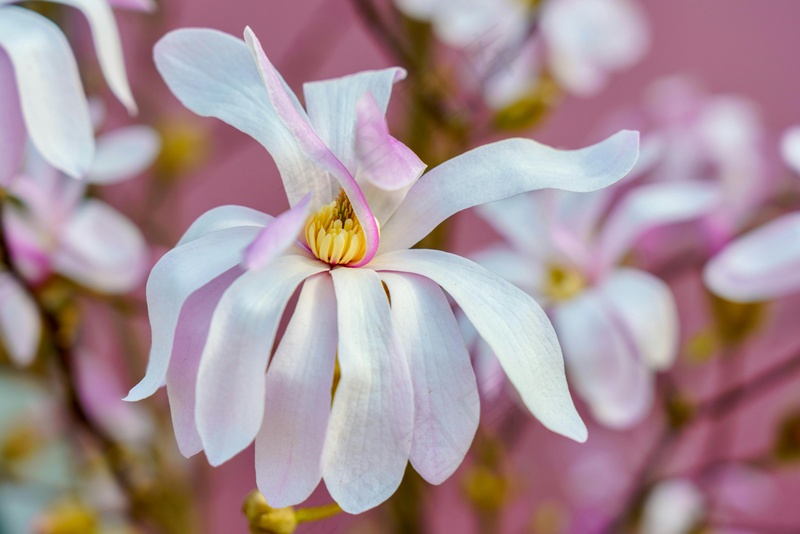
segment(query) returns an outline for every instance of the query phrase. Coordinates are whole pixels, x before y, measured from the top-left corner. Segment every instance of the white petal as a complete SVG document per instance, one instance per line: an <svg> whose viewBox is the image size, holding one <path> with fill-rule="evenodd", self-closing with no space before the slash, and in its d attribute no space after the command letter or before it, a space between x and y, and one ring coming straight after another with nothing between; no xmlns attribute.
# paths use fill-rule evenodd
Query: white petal
<svg viewBox="0 0 800 534"><path fill-rule="evenodd" d="M513 246L517 250L523 252L530 257L543 259L551 254L552 228L551 214L552 208L549 195L538 194L543 192L531 194L521 194L501 201L482 204L476 208L476 213Z"/></svg>
<svg viewBox="0 0 800 534"><path fill-rule="evenodd" d="M470 256L470 259L479 265L500 276L507 281L533 295L537 297L541 295L546 274L545 265L542 261L536 258L528 258L519 253L506 248L498 247L492 247Z"/></svg>
<svg viewBox="0 0 800 534"><path fill-rule="evenodd" d="M781 154L785 163L797 174L800 174L800 126L793 126L785 131L781 139Z"/></svg>
<svg viewBox="0 0 800 534"><path fill-rule="evenodd" d="M161 141L158 133L152 128L145 126L131 126L112 131L98 137L95 158L87 178L89 182L96 184L108 184L120 182L144 172L153 162L161 149Z"/></svg>
<svg viewBox="0 0 800 534"><path fill-rule="evenodd" d="M279 168L290 205L296 205L308 191L331 192L331 181L328 174L312 164L301 151L290 132L286 129L272 106L257 66L247 45L241 40L216 30L196 29L183 29L169 33L156 44L154 51L156 66L171 90L186 107L199 115L216 117L256 139L269 151ZM295 103L297 98L286 90Z"/></svg>
<svg viewBox="0 0 800 534"><path fill-rule="evenodd" d="M321 481L322 473L322 454L331 406L331 393L337 345L337 323L336 300L331 278L324 273L310 278L305 282L296 308L267 372L264 420L256 440L256 470L258 487L270 505L277 508L296 505L306 500Z"/></svg>
<svg viewBox="0 0 800 534"><path fill-rule="evenodd" d="M4 346L13 362L20 366L28 366L36 356L41 332L41 323L38 308L26 291L19 284L12 275L6 272L0 272L0 334Z"/></svg>
<svg viewBox="0 0 800 534"><path fill-rule="evenodd" d="M235 227L252 226L258 229L264 227L272 221L273 217L253 209L234 205L227 205L214 208L201 215L187 230L176 245L177 247L211 233Z"/></svg>
<svg viewBox="0 0 800 534"><path fill-rule="evenodd" d="M372 269L414 273L429 278L438 284L454 298L481 335L493 349L510 381L514 385L528 409L550 430L581 442L586 440L587 430L575 409L567 386L562 355L555 333L547 317L536 302L528 295L496 275L461 257L438 251L417 249L395 252L379 256L370 265Z"/></svg>
<svg viewBox="0 0 800 534"><path fill-rule="evenodd" d="M323 455L323 477L331 496L348 513L360 513L376 506L391 496L401 482L410 453L414 420L413 393L405 356L393 324L388 300L378 275L367 269L336 268L332 272L337 301L339 338L338 353L341 377L334 399Z"/></svg>
<svg viewBox="0 0 800 534"><path fill-rule="evenodd" d="M88 107L78 73L77 66L68 42L57 26L46 18L29 10L12 6L0 8L0 45L9 56L14 67L22 112L29 135L34 146L51 165L75 178L81 178L90 167L94 151L94 137Z"/></svg>
<svg viewBox="0 0 800 534"><path fill-rule="evenodd" d="M650 534L688 534L698 523L704 514L706 506L705 499L701 491L688 480L682 479L671 479L660 483L653 488L645 504L642 518L643 532Z"/></svg>
<svg viewBox="0 0 800 534"><path fill-rule="evenodd" d="M298 286L305 278L329 268L327 264L301 256L281 256L259 270L248 271L236 280L221 298L212 318L198 373L196 414L197 428L209 463L216 466L228 460L248 446L257 435L263 419L265 395L265 374L277 328L288 301Z"/></svg>
<svg viewBox="0 0 800 534"><path fill-rule="evenodd" d="M259 227L238 227L211 233L169 251L154 267L147 282L147 297L152 336L152 345L146 375L130 392L125 400L132 401L140 400L151 395L165 383L176 328L181 310L186 300L193 292L202 287L221 274L239 264L245 247L255 238L259 231Z"/></svg>
<svg viewBox="0 0 800 534"><path fill-rule="evenodd" d="M781 217L749 233L730 244L707 264L704 271L704 279L706 284L712 291L729 300L740 302L749 302L773 299L800 291L800 212L795 212Z"/></svg>
<svg viewBox="0 0 800 534"><path fill-rule="evenodd" d="M439 287L428 279L416 275L381 273L381 278L387 285L391 298L392 317L408 362L414 391L414 427L410 460L416 471L431 484L440 484L450 477L462 462L472 442L478 425L480 412L476 378L458 326L449 303Z"/></svg>
<svg viewBox="0 0 800 534"><path fill-rule="evenodd" d="M7 187L20 171L20 166L23 156L26 137L24 122L22 116L13 67L7 54L0 47L0 126L0 167L0 186Z"/></svg>
<svg viewBox="0 0 800 534"><path fill-rule="evenodd" d="M411 189L403 202L382 229L380 250L387 251L409 248L430 232L441 222L458 211L481 204L511 197L524 192L545 188L556 188L573 191L590 191L610 185L625 176L634 165L638 152L638 132L623 131L591 147L572 151L557 150L527 139L511 139L480 147L442 164L422 176Z"/></svg>

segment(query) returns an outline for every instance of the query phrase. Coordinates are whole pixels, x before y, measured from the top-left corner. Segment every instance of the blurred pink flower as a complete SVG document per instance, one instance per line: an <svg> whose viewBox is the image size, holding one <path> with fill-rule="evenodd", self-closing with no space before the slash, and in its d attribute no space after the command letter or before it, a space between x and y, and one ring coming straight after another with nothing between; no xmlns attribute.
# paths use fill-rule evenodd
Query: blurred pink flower
<svg viewBox="0 0 800 534"><path fill-rule="evenodd" d="M575 410L567 388L560 349L546 315L528 295L466 259L436 250L407 250L452 214L478 204L545 187L590 191L619 180L634 165L639 136L625 131L595 146L575 151L558 151L529 140L513 139L478 148L421 175L425 166L407 147L389 135L384 116L393 84L405 76L403 69L392 68L304 85L305 110L267 58L249 27L243 41L213 30L179 30L166 35L155 47L156 65L171 89L186 106L200 115L217 117L254 137L270 152L279 168L292 209L275 218L243 207L218 207L199 218L153 269L147 287L153 342L146 376L130 393L126 400L146 398L166 383L180 450L187 456L204 450L211 464L222 464L256 440L256 468L259 488L273 507L293 505L305 500L323 478L331 495L347 512L358 513L380 504L397 489L408 460L425 479L438 485L462 462L478 424L479 408L474 373L443 287L460 305L493 349L528 408L547 428L582 442L587 432ZM298 304L267 370L277 328L289 299L302 283ZM336 355L342 374L331 404Z"/></svg>

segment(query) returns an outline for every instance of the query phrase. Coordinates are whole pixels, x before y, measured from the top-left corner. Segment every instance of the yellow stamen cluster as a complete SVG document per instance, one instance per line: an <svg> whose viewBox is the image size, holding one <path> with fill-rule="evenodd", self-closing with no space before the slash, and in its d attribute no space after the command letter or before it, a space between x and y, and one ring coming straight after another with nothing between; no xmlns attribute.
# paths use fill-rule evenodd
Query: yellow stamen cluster
<svg viewBox="0 0 800 534"><path fill-rule="evenodd" d="M544 286L544 291L547 296L554 300L561 301L568 300L575 296L583 290L586 285L586 280L582 274L577 269L553 265L546 272L546 278Z"/></svg>
<svg viewBox="0 0 800 534"><path fill-rule="evenodd" d="M330 203L321 207L317 212L308 218L305 233L307 245L317 258L332 265L345 265L356 262L362 259L366 252L366 242L363 230L344 191L340 191L338 197Z"/></svg>

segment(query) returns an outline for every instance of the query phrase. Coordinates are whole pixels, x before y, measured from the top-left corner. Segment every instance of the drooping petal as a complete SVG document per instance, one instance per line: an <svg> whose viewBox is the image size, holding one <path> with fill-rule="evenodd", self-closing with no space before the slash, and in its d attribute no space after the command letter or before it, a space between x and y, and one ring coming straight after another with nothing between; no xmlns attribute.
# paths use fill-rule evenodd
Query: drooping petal
<svg viewBox="0 0 800 534"><path fill-rule="evenodd" d="M617 311L596 292L588 291L556 307L554 321L565 356L570 382L590 407L595 418L603 424L612 428L627 428L640 421L646 416L653 403L653 378L645 363L639 356L635 341L626 328Z"/></svg>
<svg viewBox="0 0 800 534"><path fill-rule="evenodd" d="M294 207L278 216L269 223L245 251L243 265L248 269L258 269L267 264L294 244L305 226L310 202L312 197L310 192Z"/></svg>
<svg viewBox="0 0 800 534"><path fill-rule="evenodd" d="M75 178L83 177L90 167L94 151L94 137L87 104L79 76L77 66L68 42L57 26L46 18L31 11L13 6L0 7L0 46L8 55L14 68L22 113L31 140L36 148L51 165Z"/></svg>
<svg viewBox="0 0 800 534"><path fill-rule="evenodd" d="M214 208L201 215L187 230L181 238L176 246L179 246L214 232L236 227L249 226L263 228L272 221L273 217L253 209L234 205L227 205Z"/></svg>
<svg viewBox="0 0 800 534"><path fill-rule="evenodd" d="M356 110L357 102L368 93L374 96L381 119L385 115L392 89L393 84L405 78L406 74L404 69L396 67L374 71L367 71L334 79L305 83L303 89L310 122L318 136L354 176L357 170L356 143L357 120Z"/></svg>
<svg viewBox="0 0 800 534"><path fill-rule="evenodd" d="M292 103L285 86L277 71L269 60L254 33L249 27L245 29L245 39L257 64L272 105L285 128L291 133L300 149L308 158L333 176L347 196L359 221L365 237L366 245L365 255L359 262L353 263L351 267L359 267L368 263L374 256L379 246L380 238L377 222L372 213L362 191L351 174L319 137L308 122L298 111Z"/></svg>
<svg viewBox="0 0 800 534"><path fill-rule="evenodd" d="M637 187L625 196L609 216L603 227L598 243L599 265L607 267L619 260L644 233L659 226L692 220L710 213L720 202L720 189L714 184L696 181L651 183Z"/></svg>
<svg viewBox="0 0 800 534"><path fill-rule="evenodd" d="M287 302L303 279L330 268L327 264L301 256L290 255L277 258L261 269L246 272L234 282L221 298L212 318L207 340L201 358L197 382L196 419L197 427L208 461L214 466L222 464L247 447L255 439L263 420L265 396L265 374L277 328Z"/></svg>
<svg viewBox="0 0 800 534"><path fill-rule="evenodd" d="M106 185L120 182L138 175L149 167L158 155L161 148L161 141L157 132L152 128L140 125L136 125L115 130L98 137L95 158L87 177L90 183Z"/></svg>
<svg viewBox="0 0 800 534"><path fill-rule="evenodd" d="M717 294L729 300L740 302L749 302L773 299L800 291L800 212L795 212L781 217L749 233L730 244L709 262L704 269L704 280L707 287Z"/></svg>
<svg viewBox="0 0 800 534"><path fill-rule="evenodd" d="M169 367L167 372L166 383L172 422L178 447L181 453L188 458L202 450L202 445L195 421L196 393L197 376L201 358L213 314L223 294L244 271L239 267L234 267L215 278L189 296L181 309L176 328Z"/></svg>
<svg viewBox="0 0 800 534"><path fill-rule="evenodd" d="M625 176L634 165L638 152L638 132L622 131L600 143L583 149L571 151L557 150L527 139L509 139L474 149L431 170L417 181L395 213L382 228L381 250L385 252L411 247L447 218L461 210L481 204L511 197L524 192L550 187L573 191L590 191L610 185Z"/></svg>
<svg viewBox="0 0 800 534"><path fill-rule="evenodd" d="M136 401L152 395L158 388L164 385L172 351L175 332L181 310L187 298L194 292L225 272L239 264L244 250L260 231L258 227L244 226L213 232L177 247L166 254L154 267L147 282L147 297L152 336L152 345L146 375L130 392L125 400Z"/></svg>
<svg viewBox="0 0 800 534"><path fill-rule="evenodd" d="M26 137L24 122L22 117L14 72L8 54L0 47L0 126L0 167L0 186L7 187L20 171L20 167L23 156Z"/></svg>
<svg viewBox="0 0 800 534"><path fill-rule="evenodd" d="M514 385L528 409L550 430L581 442L586 440L587 430L576 411L568 390L564 369L564 363L558 341L549 320L536 302L528 295L496 275L461 257L439 251L415 249L380 255L369 267L379 271L397 271L418 274L434 281L453 297L481 335L493 349L510 381Z"/></svg>
<svg viewBox="0 0 800 534"><path fill-rule="evenodd" d="M781 139L781 154L785 163L797 174L800 174L800 126L794 126L786 130Z"/></svg>
<svg viewBox="0 0 800 534"><path fill-rule="evenodd" d="M147 245L140 231L131 221L104 202L94 199L87 199L79 207L60 232L59 239L60 246L52 257L53 269L70 278L86 286L103 292L120 293L132 290L142 282L147 268L148 256Z"/></svg>
<svg viewBox="0 0 800 534"><path fill-rule="evenodd" d="M215 117L253 137L269 151L279 169L290 205L295 205L310 191L331 196L331 179L324 170L316 166L304 155L291 133L284 126L271 103L257 66L247 45L241 40L219 31L203 29L182 29L168 33L155 45L154 54L156 66L170 89L185 106L199 115ZM294 106L294 95L288 95Z"/></svg>
<svg viewBox="0 0 800 534"><path fill-rule="evenodd" d="M36 355L41 333L41 323L39 313L36 305L26 291L19 284L12 275L6 272L0 272L0 335L3 345L13 362L20 366L27 366L32 362Z"/></svg>
<svg viewBox="0 0 800 534"><path fill-rule="evenodd" d="M323 478L332 497L347 513L360 513L376 506L392 495L401 482L410 453L414 420L414 401L411 382L405 356L393 323L388 300L378 275L367 269L336 268L332 272L337 301L339 341L338 349L341 377L334 399L323 454Z"/></svg>
<svg viewBox="0 0 800 534"><path fill-rule="evenodd" d="M392 317L408 362L414 391L414 427L410 460L416 471L431 484L440 484L448 478L462 462L471 444L478 425L480 412L476 378L459 328L447 299L438 286L429 280L417 275L381 273L381 278L388 287L391 299Z"/></svg>
<svg viewBox="0 0 800 534"><path fill-rule="evenodd" d="M256 440L256 468L258 487L270 505L277 508L299 504L307 499L320 482L322 475L322 455L331 407L331 394L337 346L337 321L336 300L331 279L324 273L310 278L305 282L296 308L267 372L264 420Z"/></svg>

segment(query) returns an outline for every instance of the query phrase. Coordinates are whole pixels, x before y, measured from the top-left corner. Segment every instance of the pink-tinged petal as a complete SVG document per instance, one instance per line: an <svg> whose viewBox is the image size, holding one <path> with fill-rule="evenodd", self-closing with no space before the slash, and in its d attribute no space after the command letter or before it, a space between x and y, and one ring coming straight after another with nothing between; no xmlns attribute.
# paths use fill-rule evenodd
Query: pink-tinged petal
<svg viewBox="0 0 800 534"><path fill-rule="evenodd" d="M177 247L161 258L152 270L147 282L147 299L152 335L152 345L146 375L130 392L125 400L135 402L151 395L165 383L174 341L175 332L182 307L190 295L217 277L240 263L242 253L260 231L258 227L243 226L214 232Z"/></svg>
<svg viewBox="0 0 800 534"><path fill-rule="evenodd" d="M389 289L393 321L408 362L414 393L414 424L410 460L416 471L431 484L440 484L450 477L462 462L473 440L480 417L480 405L475 374L459 328L447 299L440 288L428 279L416 275L381 273L381 278Z"/></svg>
<svg viewBox="0 0 800 534"><path fill-rule="evenodd" d="M209 463L217 467L243 450L253 441L260 429L264 413L265 391L265 373L279 323L289 299L302 281L315 274L328 269L328 265L305 256L281 256L261 269L247 272L237 279L221 298L212 318L207 340L201 358L197 382L196 416L197 428Z"/></svg>
<svg viewBox="0 0 800 534"><path fill-rule="evenodd" d="M785 131L781 139L780 149L784 161L795 174L800 174L800 126L793 126Z"/></svg>
<svg viewBox="0 0 800 534"><path fill-rule="evenodd" d="M643 532L650 534L686 534L699 524L706 510L706 500L702 492L693 484L689 480L677 478L661 482L652 489L644 506L642 524Z"/></svg>
<svg viewBox="0 0 800 534"><path fill-rule="evenodd" d="M337 346L337 321L336 300L331 279L327 272L310 278L305 282L296 308L267 372L265 412L260 432L256 438L256 470L258 487L270 505L277 508L296 505L306 500L318 485L322 476L322 455L331 407L331 394Z"/></svg>
<svg viewBox="0 0 800 534"><path fill-rule="evenodd" d="M148 248L143 236L137 227L128 219L105 203L95 199L86 199L61 230L59 237L59 246L52 258L52 265L54 270L84 285L102 292L115 293L123 293L134 289L143 281L148 265Z"/></svg>
<svg viewBox="0 0 800 534"><path fill-rule="evenodd" d="M268 225L275 218L271 216L250 208L231 205L227 205L214 208L201 215L187 230L176 245L177 247L211 233L236 227L248 226L262 228Z"/></svg>
<svg viewBox="0 0 800 534"><path fill-rule="evenodd" d="M724 249L707 264L704 271L705 285L715 293L729 300L740 302L749 302L774 299L800 291L800 213L796 212L781 217L739 238Z"/></svg>
<svg viewBox="0 0 800 534"><path fill-rule="evenodd" d="M38 348L41 331L41 323L38 308L24 288L7 272L0 272L0 337L5 348L13 362L20 366L27 366L34 360Z"/></svg>
<svg viewBox="0 0 800 534"><path fill-rule="evenodd" d="M552 197L544 192L533 194L522 194L497 202L492 202L480 205L474 211L518 251L531 258L536 258L542 263L554 254L553 248Z"/></svg>
<svg viewBox="0 0 800 534"><path fill-rule="evenodd" d="M415 249L380 255L369 267L379 271L395 271L413 273L433 280L451 295L496 354L506 374L519 393L524 403L539 421L552 431L581 442L587 439L587 431L574 406L568 390L560 347L554 331L545 313L530 296L491 272L466 259L440 251Z"/></svg>
<svg viewBox="0 0 800 534"><path fill-rule="evenodd" d="M589 406L595 418L601 423L612 428L627 428L639 422L648 414L653 402L653 376L638 353L635 341L628 331L618 312L604 298L594 291L588 291L556 307L554 321L565 356L570 382Z"/></svg>
<svg viewBox="0 0 800 534"><path fill-rule="evenodd" d="M151 12L155 11L157 7L155 0L108 0L108 2L112 7L136 11Z"/></svg>
<svg viewBox="0 0 800 534"><path fill-rule="evenodd" d="M310 192L294 207L278 216L265 227L258 236L245 251L243 264L246 269L260 269L293 245L304 228L307 218L309 206L312 197Z"/></svg>
<svg viewBox="0 0 800 534"><path fill-rule="evenodd" d="M354 176L357 171L358 163L356 155L356 105L365 94L370 93L375 99L381 119L385 116L393 85L406 77L405 70L397 67L375 71L367 71L334 79L305 83L303 89L310 122L319 137Z"/></svg>
<svg viewBox="0 0 800 534"><path fill-rule="evenodd" d="M181 310L176 328L169 367L167 372L166 385L174 432L179 450L187 458L196 454L202 450L202 445L195 421L196 393L197 376L201 357L206 341L212 317L222 295L244 271L239 267L234 267L214 279L190 295Z"/></svg>
<svg viewBox="0 0 800 534"><path fill-rule="evenodd" d="M582 192L595 190L612 184L624 177L634 165L638 152L638 132L623 131L599 143L584 149L571 151L557 150L527 139L511 139L480 147L442 164L422 176L410 190L404 201L382 229L382 252L408 248L423 238L440 223L457 212L481 204L511 197L524 192L545 188L554 188Z"/></svg>
<svg viewBox="0 0 800 534"><path fill-rule="evenodd" d="M390 135L384 114L372 94L367 92L359 101L356 108L357 120L355 145L358 162L359 177L384 190L393 191L409 187L421 176L426 166L408 147Z"/></svg>
<svg viewBox="0 0 800 534"><path fill-rule="evenodd" d="M621 324L627 331L638 352L638 356L650 369L663 370L670 368L674 362L679 348L679 319L674 297L668 285L658 278L643 271L631 269L620 269L604 280L597 290L609 305L613 307Z"/></svg>
<svg viewBox="0 0 800 534"><path fill-rule="evenodd" d="M298 146L307 158L331 174L348 197L364 232L366 243L366 251L363 259L351 266L358 267L367 264L374 256L379 246L380 238L377 222L373 215L362 191L350 173L319 137L312 127L294 106L282 80L264 52L256 36L248 26L245 30L245 39L257 64L271 103L285 128L292 134Z"/></svg>
<svg viewBox="0 0 800 534"><path fill-rule="evenodd" d="M599 268L606 268L614 264L635 244L636 240L648 231L660 226L688 221L710 214L719 204L721 197L721 190L714 184L697 181L657 183L636 187L623 198L609 216L603 228L598 242Z"/></svg>
<svg viewBox="0 0 800 534"><path fill-rule="evenodd" d="M215 117L251 136L264 146L272 155L281 174L289 203L293 206L311 191L327 197L321 200L328 203L333 192L330 176L306 157L291 133L286 129L271 103L257 66L247 45L241 40L219 31L203 29L183 29L168 33L155 45L154 54L157 69L171 90L186 107L199 115ZM297 109L296 96L287 94L290 104Z"/></svg>
<svg viewBox="0 0 800 534"><path fill-rule="evenodd" d="M98 137L95 158L87 177L90 183L102 185L116 183L129 179L145 171L153 162L161 149L161 140L159 134L152 128L140 125L121 128L102 135Z"/></svg>
<svg viewBox="0 0 800 534"><path fill-rule="evenodd" d="M529 258L507 248L499 247L492 247L470 256L470 259L479 265L500 276L507 281L534 296L542 295L547 274L545 263L537 257Z"/></svg>
<svg viewBox="0 0 800 534"><path fill-rule="evenodd" d="M0 186L7 187L20 171L20 167L23 156L26 137L24 122L22 116L13 67L7 54L0 47L0 126L0 178Z"/></svg>
<svg viewBox="0 0 800 534"><path fill-rule="evenodd" d="M83 177L90 167L94 152L94 137L87 104L79 76L77 66L68 42L59 28L46 18L31 11L13 6L0 7L0 46L8 55L14 68L22 113L32 144L51 165L75 178Z"/></svg>
<svg viewBox="0 0 800 534"><path fill-rule="evenodd" d="M348 513L360 513L380 504L392 495L401 482L410 454L414 421L414 400L410 376L402 346L392 320L390 305L380 279L375 272L367 269L336 268L332 272L337 301L339 341L338 352L341 376L334 398L323 454L323 478L332 498Z"/></svg>
<svg viewBox="0 0 800 534"><path fill-rule="evenodd" d="M126 108L131 115L137 113L137 107L132 95L125 68L122 45L117 25L110 5L106 1L88 0L49 0L79 9L88 20L100 66L106 81L113 93ZM0 0L1 3L12 0Z"/></svg>

